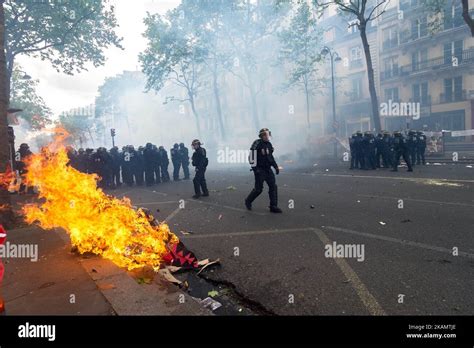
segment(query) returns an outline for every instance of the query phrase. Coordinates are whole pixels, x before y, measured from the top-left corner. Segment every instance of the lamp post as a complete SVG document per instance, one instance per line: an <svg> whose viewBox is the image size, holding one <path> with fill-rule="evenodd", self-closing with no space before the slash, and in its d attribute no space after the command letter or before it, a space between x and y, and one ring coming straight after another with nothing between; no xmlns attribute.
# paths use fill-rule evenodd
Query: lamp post
<svg viewBox="0 0 474 348"><path fill-rule="evenodd" d="M334 67L334 63L342 60L337 52L333 50L326 46L324 46L321 52L322 55L326 57L328 54L331 60L331 68L332 90L332 100L333 122L333 127L335 136L336 136L337 132L336 110L335 101L335 86ZM335 137L334 141L334 157L336 160L337 156L337 140Z"/></svg>

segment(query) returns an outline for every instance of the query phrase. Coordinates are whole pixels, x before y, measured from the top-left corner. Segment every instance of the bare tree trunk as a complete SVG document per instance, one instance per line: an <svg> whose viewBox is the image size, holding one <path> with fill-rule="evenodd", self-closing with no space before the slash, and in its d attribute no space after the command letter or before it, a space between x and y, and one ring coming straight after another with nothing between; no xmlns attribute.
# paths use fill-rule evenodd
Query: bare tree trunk
<svg viewBox="0 0 474 348"><path fill-rule="evenodd" d="M216 106L216 111L218 119L221 136L224 140L226 133L225 135L225 130L223 122L222 111L219 91L217 78L218 78L216 68L213 71L213 88Z"/></svg>
<svg viewBox="0 0 474 348"><path fill-rule="evenodd" d="M366 25L367 23L363 20L359 19L360 23L359 28L362 41L364 49L366 60L368 77L369 89L371 99L372 113L373 125L376 131L379 132L381 131L381 124L379 111L379 107L375 85L374 71L371 57L370 48L367 37L366 30Z"/></svg>
<svg viewBox="0 0 474 348"><path fill-rule="evenodd" d="M200 140L201 136L201 132L200 121L199 116L196 110L195 105L194 99L193 95L189 94L189 100L193 114L195 117L197 133L198 133L198 137Z"/></svg>
<svg viewBox="0 0 474 348"><path fill-rule="evenodd" d="M5 50L5 25L4 0L0 0L0 173L6 173L7 165L10 159L10 148L9 144L7 112L8 106L8 99L9 99L7 90L8 84ZM10 228L13 221L13 215L11 209L0 209L0 223L3 224L5 228ZM0 203L10 207L11 201L8 191L0 186Z"/></svg>
<svg viewBox="0 0 474 348"><path fill-rule="evenodd" d="M462 15L464 20L470 29L471 33L471 36L474 37L474 21L472 17L470 16L469 11L469 7L468 0L462 0L462 6L463 10Z"/></svg>

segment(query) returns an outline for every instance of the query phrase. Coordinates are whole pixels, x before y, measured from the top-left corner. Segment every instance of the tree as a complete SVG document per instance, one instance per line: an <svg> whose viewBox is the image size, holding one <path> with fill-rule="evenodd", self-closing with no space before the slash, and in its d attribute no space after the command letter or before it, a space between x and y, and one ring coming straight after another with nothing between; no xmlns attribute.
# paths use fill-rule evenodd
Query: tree
<svg viewBox="0 0 474 348"><path fill-rule="evenodd" d="M92 130L94 126L94 120L91 119L82 115L68 114L62 114L59 118L59 125L65 129L69 133L76 144L78 143L81 148L85 142L86 143L88 137L93 143Z"/></svg>
<svg viewBox="0 0 474 348"><path fill-rule="evenodd" d="M37 94L36 90L39 80L27 79L23 78L24 74L19 66L17 66L13 69L12 78L12 83L10 97L10 104L15 108L22 109L20 117L27 121L31 128L31 129L36 130L42 129L46 125L51 123L50 117L52 116L52 112L41 97Z"/></svg>
<svg viewBox="0 0 474 348"><path fill-rule="evenodd" d="M422 5L430 12L436 15L441 15L439 14L445 13L447 6L451 4L456 5L456 2L452 0L421 0ZM461 14L464 21L467 25L471 33L471 36L474 37L474 20L471 16L469 10L469 0L461 0L461 7L462 9ZM441 28L441 23L439 20L435 20L432 24L432 30L435 31Z"/></svg>
<svg viewBox="0 0 474 348"><path fill-rule="evenodd" d="M316 5L324 8L332 4L337 6L339 11L350 19L356 21L354 25L358 27L363 46L366 60L369 90L371 100L372 118L375 129L378 133L381 129L381 125L378 100L376 90L373 65L366 30L370 22L376 19L383 14L386 7L389 4L390 0L381 0L377 2L366 0L333 0L329 1L323 0L312 0Z"/></svg>
<svg viewBox="0 0 474 348"><path fill-rule="evenodd" d="M284 87L285 90L291 88L298 88L304 92L306 105L306 115L308 128L310 128L310 100L319 85L317 77L317 65L321 62L321 57L317 50L321 33L316 26L316 21L311 12L309 5L305 1L299 6L295 15L292 19L288 28L282 31L279 35L282 46L279 57L292 66L289 72L289 78Z"/></svg>
<svg viewBox="0 0 474 348"><path fill-rule="evenodd" d="M203 60L206 55L204 45L200 42L200 38L194 34L190 25L182 14L180 7L168 12L165 17L158 14L148 14L144 21L147 28L144 35L148 40L148 46L144 52L140 54L139 58L141 62L143 71L147 77L146 90L160 91L168 81L186 90L184 97L175 95L167 97L166 102L171 101L188 102L195 118L197 133L201 138L200 118L196 108L196 98L202 85L201 76L201 71Z"/></svg>
<svg viewBox="0 0 474 348"><path fill-rule="evenodd" d="M6 172L8 163L10 159L10 152L8 140L8 124L7 120L8 98L7 86L8 82L5 52L5 25L4 0L0 0L0 175ZM0 209L0 223L4 224L7 229L12 221L12 212L10 207L11 203L9 194L5 187L0 184L0 204L8 206L8 209Z"/></svg>
<svg viewBox="0 0 474 348"><path fill-rule="evenodd" d="M8 94L15 60L17 56L22 55L37 57L49 61L56 70L69 74L87 69L86 64L90 62L96 67L102 65L105 60L103 49L112 46L120 47L121 39L117 37L114 31L117 25L113 6L107 5L108 1L92 0L33 1L28 0L5 0L4 5L6 21L6 37L5 41L8 83Z"/></svg>
<svg viewBox="0 0 474 348"><path fill-rule="evenodd" d="M281 21L286 13L288 7L283 4L277 4L272 0L262 0L258 1L246 0L230 0L224 14L225 16L225 24L223 28L225 39L228 43L230 51L233 57L234 64L231 65L228 70L239 79L249 92L253 122L256 129L260 129L260 119L258 107L258 96L263 90L265 80L269 77L268 71L268 67L273 59L273 50L266 46L274 36L281 25Z"/></svg>

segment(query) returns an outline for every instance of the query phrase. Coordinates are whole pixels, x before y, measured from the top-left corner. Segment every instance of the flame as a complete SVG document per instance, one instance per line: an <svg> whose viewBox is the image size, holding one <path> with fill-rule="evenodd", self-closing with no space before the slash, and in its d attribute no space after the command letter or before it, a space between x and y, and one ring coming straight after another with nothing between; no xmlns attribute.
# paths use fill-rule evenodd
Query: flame
<svg viewBox="0 0 474 348"><path fill-rule="evenodd" d="M141 209L134 210L128 198L119 199L107 195L97 187L98 175L82 173L67 165L68 159L66 148L64 144L68 134L64 129L55 128L55 141L47 147L42 148L40 152L29 157L26 162L28 172L25 178L26 184L37 187L41 203L28 204L23 207L26 223L36 223L44 229L62 228L69 234L72 245L77 247L79 253L92 252L112 261L119 266L129 270L150 265L155 270L159 269L164 257L168 252L167 245L178 243L178 239L170 230L168 225L164 223L159 224L153 223L153 219Z"/></svg>
<svg viewBox="0 0 474 348"><path fill-rule="evenodd" d="M9 163L8 162L7 167L5 173L0 173L0 187L4 188L10 192L15 192L19 191L20 187L20 180L18 180L16 172L12 170Z"/></svg>

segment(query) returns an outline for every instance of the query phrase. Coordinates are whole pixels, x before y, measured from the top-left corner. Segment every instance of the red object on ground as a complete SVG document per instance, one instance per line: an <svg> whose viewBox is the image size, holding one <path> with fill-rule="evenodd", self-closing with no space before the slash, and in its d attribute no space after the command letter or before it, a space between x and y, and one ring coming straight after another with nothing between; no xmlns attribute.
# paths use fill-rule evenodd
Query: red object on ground
<svg viewBox="0 0 474 348"><path fill-rule="evenodd" d="M168 254L164 256L164 261L168 264L179 267L188 268L198 268L198 260L196 256L184 246L181 241L178 244L168 245L169 250Z"/></svg>

